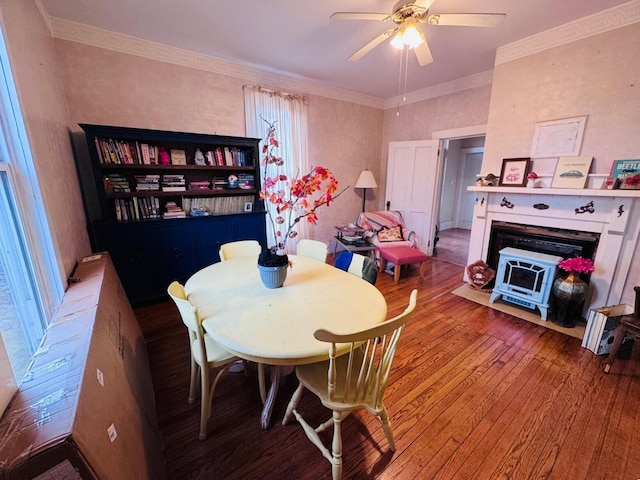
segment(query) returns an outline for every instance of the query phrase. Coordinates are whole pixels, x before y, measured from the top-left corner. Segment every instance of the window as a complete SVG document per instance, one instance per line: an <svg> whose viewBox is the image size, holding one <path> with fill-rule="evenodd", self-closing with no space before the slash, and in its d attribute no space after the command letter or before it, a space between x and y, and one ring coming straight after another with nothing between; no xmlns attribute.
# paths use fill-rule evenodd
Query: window
<svg viewBox="0 0 640 480"><path fill-rule="evenodd" d="M4 344L0 346L0 359L3 347L7 352L16 379L20 379L25 371L31 356L36 350L48 321L59 304L64 291L36 177L35 170L4 41L4 34L0 32L0 266L0 330ZM5 392L0 392L0 403L5 396ZM1 410L7 405L0 405Z"/></svg>
<svg viewBox="0 0 640 480"><path fill-rule="evenodd" d="M265 120L270 123L275 122L277 132L276 136L279 141L279 154L285 161L286 175L291 178L298 174L306 174L309 170L309 166L307 150L307 118L306 99L302 96L284 93L252 86L244 86L246 128L248 137L265 139L268 126ZM306 222L299 222L296 228L299 234L298 238L308 238ZM296 251L297 238L287 243L289 253ZM267 238L274 238L271 225L267 221ZM275 208L273 205L266 203L265 208ZM261 176L265 173L261 169Z"/></svg>

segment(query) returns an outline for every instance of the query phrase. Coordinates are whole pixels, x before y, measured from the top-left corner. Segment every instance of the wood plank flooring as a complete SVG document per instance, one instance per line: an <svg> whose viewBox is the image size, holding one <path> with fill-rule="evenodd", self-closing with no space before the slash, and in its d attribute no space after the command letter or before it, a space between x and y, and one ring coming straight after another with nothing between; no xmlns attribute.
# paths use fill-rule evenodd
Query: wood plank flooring
<svg viewBox="0 0 640 480"><path fill-rule="evenodd" d="M385 399L398 449L391 453L379 424L368 414L358 412L343 422L344 479L479 479L634 480L640 478L640 450L635 449L640 440L640 365L636 344L630 360L616 360L608 376L602 369L603 359L580 347L579 340L474 303L449 293L462 283L462 267L439 261L429 261L424 280L410 267L396 285L388 274L380 274L377 285L387 300L390 317L405 309L411 288L419 288L418 306L401 339ZM261 407L255 369L247 377L242 373L225 373L216 391L207 441L198 441L199 403L188 405L189 357L187 334L174 305L168 301L136 310L148 347L169 479L252 479L305 480L331 479L329 464L305 436L297 422L283 427L279 422L296 383L294 374L283 381L269 431L259 427ZM307 391L298 408L312 423L326 420L329 412Z"/></svg>

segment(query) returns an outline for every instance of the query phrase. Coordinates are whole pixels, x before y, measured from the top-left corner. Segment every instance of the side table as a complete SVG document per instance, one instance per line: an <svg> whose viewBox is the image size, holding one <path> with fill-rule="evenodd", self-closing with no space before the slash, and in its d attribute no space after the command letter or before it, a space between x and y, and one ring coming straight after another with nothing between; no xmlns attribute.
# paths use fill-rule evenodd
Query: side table
<svg viewBox="0 0 640 480"><path fill-rule="evenodd" d="M365 230L355 227L335 226L336 232L332 253L334 257L338 251L343 251L356 252L360 253L365 252L373 259L375 259L375 251L377 247L366 240L363 235Z"/></svg>

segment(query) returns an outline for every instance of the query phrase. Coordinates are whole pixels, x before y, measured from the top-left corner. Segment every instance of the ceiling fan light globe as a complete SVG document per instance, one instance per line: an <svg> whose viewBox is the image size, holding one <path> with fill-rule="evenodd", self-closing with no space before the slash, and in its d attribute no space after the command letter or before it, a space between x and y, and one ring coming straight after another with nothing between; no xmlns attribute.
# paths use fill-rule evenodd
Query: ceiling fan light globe
<svg viewBox="0 0 640 480"><path fill-rule="evenodd" d="M390 42L393 47L401 51L404 47L404 40L402 30L399 30Z"/></svg>
<svg viewBox="0 0 640 480"><path fill-rule="evenodd" d="M409 25L405 30L403 37L403 42L410 48L415 48L423 42L423 38L419 31L414 25Z"/></svg>

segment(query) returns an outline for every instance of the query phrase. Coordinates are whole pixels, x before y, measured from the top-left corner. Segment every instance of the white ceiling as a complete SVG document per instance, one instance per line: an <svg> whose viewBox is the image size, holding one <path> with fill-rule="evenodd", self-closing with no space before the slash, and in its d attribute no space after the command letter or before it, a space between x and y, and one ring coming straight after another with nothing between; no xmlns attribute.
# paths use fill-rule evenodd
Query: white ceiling
<svg viewBox="0 0 640 480"><path fill-rule="evenodd" d="M328 86L346 89L381 98L390 98L404 91L404 85L399 85L400 52L385 42L356 62L346 62L349 56L392 25L379 21L340 21L328 19L332 13L338 11L391 13L395 0L147 0L38 0L45 12L54 19L62 19L207 55L242 65ZM408 67L407 93L493 69L496 48L583 17L623 4L629 0L436 0L429 13L505 13L506 17L499 27L486 28L420 25L431 49L434 63L420 67L412 54Z"/></svg>

